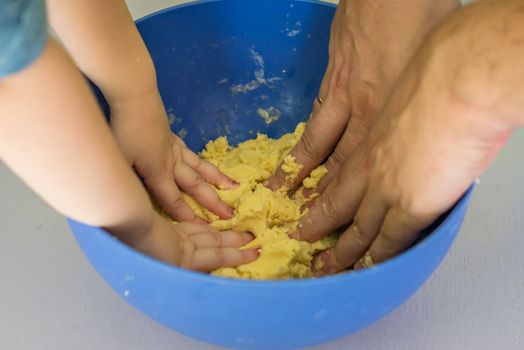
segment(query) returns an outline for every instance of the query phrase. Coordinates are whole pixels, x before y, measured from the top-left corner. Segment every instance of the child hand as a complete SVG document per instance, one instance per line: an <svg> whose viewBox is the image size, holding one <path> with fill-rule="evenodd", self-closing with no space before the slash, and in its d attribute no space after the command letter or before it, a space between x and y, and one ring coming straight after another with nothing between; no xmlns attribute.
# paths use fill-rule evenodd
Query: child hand
<svg viewBox="0 0 524 350"><path fill-rule="evenodd" d="M247 233L239 233L231 231L225 231L221 232L207 225L188 222L174 224L155 213L152 228L137 242L128 242L135 248L164 262L185 268L203 272L209 272L222 267L234 267L254 261L259 255L258 249L238 249L252 240L253 236Z"/></svg>
<svg viewBox="0 0 524 350"><path fill-rule="evenodd" d="M142 95L121 100L110 101L111 111L111 127L123 153L143 180L146 186L155 199L170 216L179 221L204 221L197 217L182 197L181 190L194 197L196 201L222 218L227 219L233 215L233 209L223 202L209 183L227 189L234 188L237 184L211 164L190 151L182 140L171 132L166 114L157 88Z"/></svg>

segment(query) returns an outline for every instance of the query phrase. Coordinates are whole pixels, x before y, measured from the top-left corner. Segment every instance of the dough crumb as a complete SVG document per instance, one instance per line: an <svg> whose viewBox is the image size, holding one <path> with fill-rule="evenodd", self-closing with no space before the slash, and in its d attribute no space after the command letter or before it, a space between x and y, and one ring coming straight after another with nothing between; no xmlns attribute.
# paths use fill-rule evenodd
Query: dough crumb
<svg viewBox="0 0 524 350"><path fill-rule="evenodd" d="M286 155L285 157L284 155L284 160L281 167L283 171L287 174L286 179L287 184L290 184L294 182L297 178L299 173L302 169L304 165L296 163L296 158L290 155Z"/></svg>
<svg viewBox="0 0 524 350"><path fill-rule="evenodd" d="M269 125L270 124L276 121L280 118L281 112L277 109L273 107L269 107L268 109L259 108L256 113L263 119L264 119L265 123Z"/></svg>
<svg viewBox="0 0 524 350"><path fill-rule="evenodd" d="M322 165L314 169L311 173L309 177L308 177L303 180L303 185L304 187L309 189L316 188L318 185L321 179L327 174L328 170L326 166Z"/></svg>

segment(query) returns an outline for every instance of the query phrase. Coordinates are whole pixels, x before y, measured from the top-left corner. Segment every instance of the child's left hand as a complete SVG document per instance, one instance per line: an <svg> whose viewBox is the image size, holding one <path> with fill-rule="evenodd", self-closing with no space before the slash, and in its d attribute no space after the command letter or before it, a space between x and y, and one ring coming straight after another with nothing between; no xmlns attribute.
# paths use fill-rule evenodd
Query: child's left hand
<svg viewBox="0 0 524 350"><path fill-rule="evenodd" d="M171 132L162 101L157 89L153 90L142 95L116 101L111 101L111 127L120 147L126 158L132 165L156 200L168 214L178 221L204 221L197 217L182 197L181 190L192 196L202 205L222 218L230 218L233 214L233 209L223 202L209 183L224 188L235 188L238 184L219 171L215 166L204 160L188 149L183 140Z"/></svg>

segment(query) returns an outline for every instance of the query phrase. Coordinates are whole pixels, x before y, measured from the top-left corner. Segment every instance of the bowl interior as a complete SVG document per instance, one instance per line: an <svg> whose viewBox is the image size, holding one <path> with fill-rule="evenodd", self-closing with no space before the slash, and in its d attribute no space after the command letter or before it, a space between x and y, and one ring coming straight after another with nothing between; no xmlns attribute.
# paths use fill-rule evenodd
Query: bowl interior
<svg viewBox="0 0 524 350"><path fill-rule="evenodd" d="M313 1L271 0L224 0L220 1L203 1L164 10L140 20L137 24L156 65L159 87L173 131L185 136L186 143L196 152L209 140L226 134L232 144L254 137L257 131L276 137L290 131L308 116L326 67L330 25L335 6ZM432 273L448 250L461 224L471 194L470 190L453 209L427 231L433 232L406 252L384 263L365 270L315 279L280 281L236 280L202 274L170 266L140 253L114 239L104 231L70 220L70 225L80 246L93 265L113 289L136 308L170 328L204 341L236 348L263 349L297 348L321 343L350 334L376 321L405 301ZM267 124L257 113L260 108L280 117L275 122ZM107 116L108 107L99 91L94 88Z"/></svg>
<svg viewBox="0 0 524 350"><path fill-rule="evenodd" d="M208 140L227 134L230 143L234 144L256 136L257 132L267 133L274 138L293 130L296 124L307 119L320 84L328 59L327 52L330 23L334 13L334 6L315 2L258 0L228 0L224 1L207 1L177 7L176 11L165 10L139 20L137 26L153 58L157 72L158 85L173 131L183 136L189 147L195 151L200 151ZM261 109L279 118L268 125L258 113Z"/></svg>
<svg viewBox="0 0 524 350"><path fill-rule="evenodd" d="M335 5L313 0L286 1L280 0L210 0L190 3L159 11L137 21L137 26L155 63L159 88L169 119L172 130L181 136L194 152L201 152L207 141L226 135L232 145L254 137L258 132L267 134L271 137L278 137L293 130L297 123L307 119L327 65L330 24L334 15ZM421 241L434 231L447 217L448 212L421 233L417 243ZM94 90L107 118L109 118L109 108L101 92L92 84ZM268 124L259 113L261 109L278 118Z"/></svg>

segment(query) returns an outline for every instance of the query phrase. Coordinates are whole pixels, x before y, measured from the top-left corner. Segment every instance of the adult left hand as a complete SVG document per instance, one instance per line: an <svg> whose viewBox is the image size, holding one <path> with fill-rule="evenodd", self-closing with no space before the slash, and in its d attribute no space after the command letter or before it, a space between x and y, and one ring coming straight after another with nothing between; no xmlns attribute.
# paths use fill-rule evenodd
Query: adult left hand
<svg viewBox="0 0 524 350"><path fill-rule="evenodd" d="M509 138L513 125L491 109L478 107L486 104L485 86L495 97L494 102L501 100L508 89L504 86L498 90L487 81L481 81L483 75L473 73L487 71L484 66L477 68L469 64L468 53L457 55L458 50L466 45L470 37L466 32L457 39L448 39L450 28L460 27L453 21L430 40L416 56L395 88L394 92L370 133L369 138L348 158L335 178L311 204L292 237L311 241L315 241L343 226L350 224L343 232L335 247L319 254L313 264L319 275L338 272L352 266L359 268L391 258L411 245L422 230L453 205L475 179L486 169ZM500 55L493 54L496 67L505 67L504 61L510 56L500 49ZM470 77L478 77L479 83L472 83Z"/></svg>
<svg viewBox="0 0 524 350"><path fill-rule="evenodd" d="M293 183L287 183L287 174L279 167L276 172L267 182L267 186L274 190L283 186L293 190L318 165L324 161L328 171L315 191L321 192L336 175L344 162L364 140L391 93L393 87L412 56L429 31L448 15L461 6L459 0L419 0L414 2L409 0L370 1L364 0L340 0L331 27L328 65L309 119L303 134L299 141L290 152L303 167Z"/></svg>

